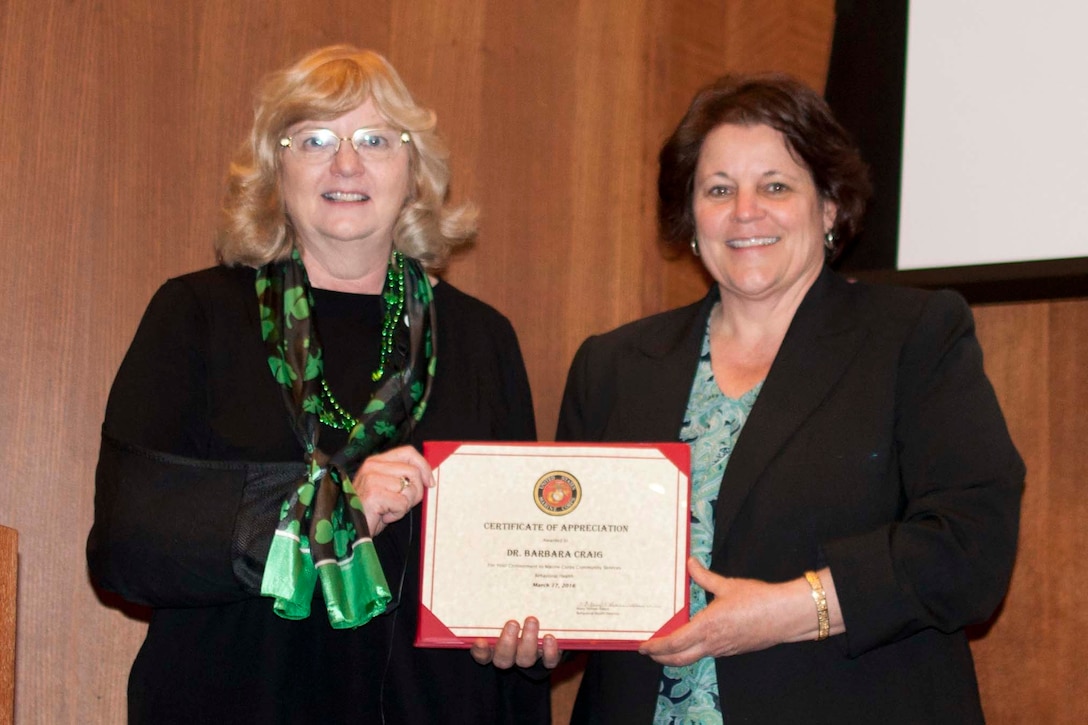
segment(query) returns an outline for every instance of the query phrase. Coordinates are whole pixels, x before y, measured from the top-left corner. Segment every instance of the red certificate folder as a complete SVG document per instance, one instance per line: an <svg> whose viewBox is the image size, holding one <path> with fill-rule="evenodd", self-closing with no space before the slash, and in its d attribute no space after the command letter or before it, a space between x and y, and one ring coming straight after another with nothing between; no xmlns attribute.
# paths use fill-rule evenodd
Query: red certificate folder
<svg viewBox="0 0 1088 725"><path fill-rule="evenodd" d="M437 486L424 495L421 549L421 596L416 646L466 649L479 637L494 643L506 621L535 616L541 621L541 634L554 634L563 649L634 650L644 640L671 632L689 620L689 588L685 565L690 548L690 450L686 444L487 443L442 441L424 443L424 454L435 472Z"/></svg>

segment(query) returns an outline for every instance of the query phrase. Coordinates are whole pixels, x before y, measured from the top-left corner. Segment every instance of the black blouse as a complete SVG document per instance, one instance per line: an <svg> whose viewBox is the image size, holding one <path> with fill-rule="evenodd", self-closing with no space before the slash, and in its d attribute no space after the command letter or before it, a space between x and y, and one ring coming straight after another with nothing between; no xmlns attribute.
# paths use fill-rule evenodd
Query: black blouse
<svg viewBox="0 0 1088 725"><path fill-rule="evenodd" d="M378 535L374 542L396 600L388 612L355 630L332 630L318 600L307 620L287 621L273 614L271 599L253 596L232 572L231 549L247 475L213 462L300 463L303 454L291 430L280 390L269 371L260 334L252 269L217 267L170 280L153 297L112 387L103 427L104 443L96 484L95 522L88 544L88 560L95 583L130 600L153 607L149 630L129 678L130 723L344 723L549 723L548 682L475 664L464 650L415 649L419 576L419 508ZM418 448L424 440L533 440L535 430L529 385L516 336L508 321L492 308L443 282L435 288L438 368L427 411L412 439ZM360 410L372 390L370 375L377 365L381 307L377 297L315 290L315 317L325 351L326 377L337 399L350 410ZM134 475L122 465L124 444L207 461L210 473L183 472L153 463L156 475ZM345 432L323 427L320 444L328 452L343 443Z"/></svg>

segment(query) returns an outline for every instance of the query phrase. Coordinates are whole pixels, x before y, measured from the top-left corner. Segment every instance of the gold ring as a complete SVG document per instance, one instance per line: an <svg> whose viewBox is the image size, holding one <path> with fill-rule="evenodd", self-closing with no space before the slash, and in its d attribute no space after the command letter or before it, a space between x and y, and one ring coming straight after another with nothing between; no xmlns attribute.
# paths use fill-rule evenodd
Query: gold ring
<svg viewBox="0 0 1088 725"><path fill-rule="evenodd" d="M400 480L401 480L401 484L399 492L402 493L410 486L411 482L407 476L402 476Z"/></svg>

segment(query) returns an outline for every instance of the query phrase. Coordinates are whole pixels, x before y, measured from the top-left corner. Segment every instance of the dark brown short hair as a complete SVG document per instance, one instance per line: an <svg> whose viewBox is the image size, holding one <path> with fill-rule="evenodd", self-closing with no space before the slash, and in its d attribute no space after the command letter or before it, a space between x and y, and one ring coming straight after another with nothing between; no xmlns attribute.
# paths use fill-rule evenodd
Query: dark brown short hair
<svg viewBox="0 0 1088 725"><path fill-rule="evenodd" d="M658 222L665 241L687 244L696 233L692 204L695 172L704 140L711 131L724 124L767 125L783 134L790 152L808 170L821 197L836 204L837 214L833 227L838 251L857 234L871 190L867 168L849 135L836 120L827 104L815 91L789 76L778 73L752 76L726 75L697 92L683 119L660 151Z"/></svg>

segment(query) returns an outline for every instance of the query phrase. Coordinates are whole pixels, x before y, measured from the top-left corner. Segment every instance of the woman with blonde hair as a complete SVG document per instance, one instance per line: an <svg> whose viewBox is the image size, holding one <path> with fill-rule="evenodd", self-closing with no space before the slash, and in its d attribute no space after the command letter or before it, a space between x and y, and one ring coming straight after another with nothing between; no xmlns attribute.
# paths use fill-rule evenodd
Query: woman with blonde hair
<svg viewBox="0 0 1088 725"><path fill-rule="evenodd" d="M547 685L522 673L477 665L466 652L413 648L418 604L419 506L432 471L416 449L428 439L533 439L536 434L529 387L515 332L500 313L434 277L453 249L476 235L474 208L447 204L448 166L432 112L417 105L388 61L373 52L337 45L314 52L264 80L252 129L231 167L217 250L221 265L167 281L153 298L115 380L106 410L88 558L95 583L153 611L147 636L129 677L129 719L134 722L549 722Z"/></svg>

